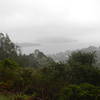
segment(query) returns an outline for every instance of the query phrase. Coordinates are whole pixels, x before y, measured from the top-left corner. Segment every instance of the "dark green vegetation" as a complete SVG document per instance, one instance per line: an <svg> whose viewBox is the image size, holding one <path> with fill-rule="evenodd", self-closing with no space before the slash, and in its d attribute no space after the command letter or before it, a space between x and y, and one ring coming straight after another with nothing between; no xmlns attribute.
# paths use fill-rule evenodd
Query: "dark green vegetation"
<svg viewBox="0 0 100 100"><path fill-rule="evenodd" d="M96 59L95 52L91 52L85 53L79 51L77 52L73 52L69 57L69 59L67 63L55 63L52 59L48 57L38 50L35 51L35 53L29 55L21 54L21 52L19 48L15 44L11 42L8 35L5 36L4 34L0 33L0 91L1 97L0 95L0 100L100 100L100 70L95 64L96 62L95 57Z"/></svg>

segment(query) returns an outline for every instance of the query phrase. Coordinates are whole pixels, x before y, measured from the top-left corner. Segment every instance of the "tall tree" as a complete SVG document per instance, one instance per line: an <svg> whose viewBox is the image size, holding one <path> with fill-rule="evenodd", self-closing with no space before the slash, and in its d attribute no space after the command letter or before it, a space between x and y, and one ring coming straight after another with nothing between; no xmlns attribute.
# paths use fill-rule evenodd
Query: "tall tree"
<svg viewBox="0 0 100 100"><path fill-rule="evenodd" d="M79 51L78 52L74 52L70 55L72 56L69 56L69 58L68 63L71 64L78 63L76 64L87 65L92 66L94 63L95 65L96 59L95 60L96 56L95 52L89 52L87 53Z"/></svg>
<svg viewBox="0 0 100 100"><path fill-rule="evenodd" d="M18 50L18 46L17 46L12 42L7 34L5 35L2 33L0 33L0 60L2 60L6 58L15 58L17 56Z"/></svg>

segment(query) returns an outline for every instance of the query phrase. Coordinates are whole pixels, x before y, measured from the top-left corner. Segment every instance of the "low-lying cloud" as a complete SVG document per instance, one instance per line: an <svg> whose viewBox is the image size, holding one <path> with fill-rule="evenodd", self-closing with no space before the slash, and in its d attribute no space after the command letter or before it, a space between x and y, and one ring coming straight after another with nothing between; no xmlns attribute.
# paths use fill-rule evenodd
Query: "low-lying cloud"
<svg viewBox="0 0 100 100"><path fill-rule="evenodd" d="M69 43L76 42L78 41L73 39L61 37L48 37L46 38L42 38L38 40L40 43L51 44L58 44Z"/></svg>

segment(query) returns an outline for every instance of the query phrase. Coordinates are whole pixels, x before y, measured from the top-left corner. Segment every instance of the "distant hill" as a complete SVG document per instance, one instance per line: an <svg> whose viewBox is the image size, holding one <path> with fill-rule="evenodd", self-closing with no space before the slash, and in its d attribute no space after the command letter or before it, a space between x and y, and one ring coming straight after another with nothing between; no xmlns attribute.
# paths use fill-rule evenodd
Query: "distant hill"
<svg viewBox="0 0 100 100"><path fill-rule="evenodd" d="M36 46L40 46L40 44L36 43L30 43L26 42L24 43L16 43L16 45L18 45L20 47L31 47Z"/></svg>
<svg viewBox="0 0 100 100"><path fill-rule="evenodd" d="M58 53L50 55L47 56L50 56L54 61L59 62L66 62L68 60L68 56L73 52L75 52L73 51L68 50L68 51ZM100 65L100 47L90 46L89 47L80 49L80 50L81 51L84 52L94 52L95 50L96 53L96 57L97 55L96 59L97 61L97 65ZM78 52L79 50L74 50Z"/></svg>
<svg viewBox="0 0 100 100"><path fill-rule="evenodd" d="M68 59L68 58L72 51L66 50L68 51L62 52L60 52L55 54L47 55L50 57L56 62L64 62L65 63Z"/></svg>
<svg viewBox="0 0 100 100"><path fill-rule="evenodd" d="M81 50L79 51L86 52L94 52L95 50L96 54L97 57L96 58L97 63L96 63L99 67L100 63L100 47L90 46L89 47L80 49L78 50L74 50L74 51L70 50L66 50L65 52L60 52L55 54L43 55L45 54L39 51L40 50L35 50L33 54L31 54L35 56L28 55L30 56L28 56L30 59L33 58L36 60L33 62L37 61L35 62L42 66L48 65L48 64L53 62L53 60L56 62L62 62L66 63L70 54L75 51L78 51ZM17 43L18 46L23 47L27 47L38 46L41 44L27 43Z"/></svg>
<svg viewBox="0 0 100 100"><path fill-rule="evenodd" d="M41 67L45 67L50 65L55 62L54 61L52 58L48 57L43 53L41 52L37 49L36 49L33 54L35 59L36 59L37 62Z"/></svg>
<svg viewBox="0 0 100 100"><path fill-rule="evenodd" d="M49 66L53 63L55 63L53 59L49 57L48 57L43 53L37 49L34 51L34 52L28 55L24 54L20 56L19 57L18 62L21 66L28 67L36 67L34 68L39 67L45 67Z"/></svg>

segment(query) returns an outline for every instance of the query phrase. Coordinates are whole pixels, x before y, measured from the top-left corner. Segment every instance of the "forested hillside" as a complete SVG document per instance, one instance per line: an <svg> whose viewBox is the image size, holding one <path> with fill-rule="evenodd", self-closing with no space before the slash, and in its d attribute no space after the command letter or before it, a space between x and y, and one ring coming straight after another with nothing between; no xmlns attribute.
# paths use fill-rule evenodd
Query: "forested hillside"
<svg viewBox="0 0 100 100"><path fill-rule="evenodd" d="M95 52L96 56L96 64L99 68L100 62L100 47L90 46L89 47L80 49L78 50L72 50L74 51L68 50L64 52L61 52L56 54L48 55L49 56L55 61L58 62L62 62L66 63L69 57L69 54L70 56L72 52L76 52L79 51L87 53L90 52Z"/></svg>
<svg viewBox="0 0 100 100"><path fill-rule="evenodd" d="M10 39L8 35L4 35L3 33L0 33L0 98L3 98L9 100L100 100L100 70L97 65L96 67L96 62L97 58L96 57L96 52L86 52L78 51L71 53L67 60L67 63L55 62L52 58L48 57L43 53L36 49L34 53L28 55L22 54L20 48L13 43Z"/></svg>

